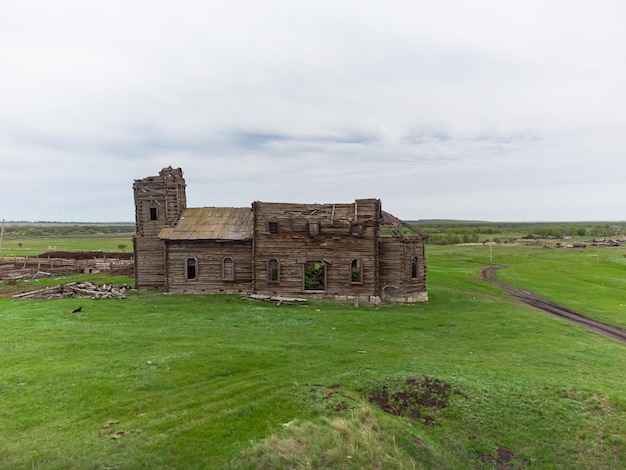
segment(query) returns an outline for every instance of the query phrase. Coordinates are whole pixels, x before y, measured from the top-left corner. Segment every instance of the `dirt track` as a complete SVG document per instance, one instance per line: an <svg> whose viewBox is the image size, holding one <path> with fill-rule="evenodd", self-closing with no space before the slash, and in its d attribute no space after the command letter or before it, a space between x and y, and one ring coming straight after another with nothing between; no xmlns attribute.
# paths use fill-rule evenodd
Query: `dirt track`
<svg viewBox="0 0 626 470"><path fill-rule="evenodd" d="M500 288L526 304L560 318L565 319L586 327L594 331L623 343L626 343L626 330L597 321L568 309L565 307L547 300L535 294L515 287L496 279L496 270L507 267L504 265L485 267L481 272L481 278L491 284Z"/></svg>

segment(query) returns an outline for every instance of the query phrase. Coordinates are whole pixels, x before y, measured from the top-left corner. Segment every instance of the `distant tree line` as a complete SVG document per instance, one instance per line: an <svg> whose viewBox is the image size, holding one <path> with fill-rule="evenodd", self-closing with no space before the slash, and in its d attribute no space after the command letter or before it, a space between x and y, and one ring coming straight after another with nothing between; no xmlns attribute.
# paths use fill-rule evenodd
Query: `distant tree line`
<svg viewBox="0 0 626 470"><path fill-rule="evenodd" d="M22 238L51 237L75 237L105 235L133 235L135 232L135 224L34 224L7 224L4 229L4 237L13 239Z"/></svg>
<svg viewBox="0 0 626 470"><path fill-rule="evenodd" d="M560 239L572 237L581 238L616 238L626 234L626 223L617 223L613 222L607 223L565 223L561 224L555 223L486 223L476 224L460 222L456 224L450 221L425 224L421 223L415 224L422 230L430 234L428 243L439 245L466 243L476 243L491 240L498 242L506 242L515 238L530 239L543 239L547 238Z"/></svg>

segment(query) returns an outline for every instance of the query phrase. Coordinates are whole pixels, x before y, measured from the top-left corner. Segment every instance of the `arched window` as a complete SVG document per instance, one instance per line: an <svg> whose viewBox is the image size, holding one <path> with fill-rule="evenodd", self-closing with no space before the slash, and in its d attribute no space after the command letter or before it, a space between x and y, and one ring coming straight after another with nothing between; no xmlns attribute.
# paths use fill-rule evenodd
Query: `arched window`
<svg viewBox="0 0 626 470"><path fill-rule="evenodd" d="M353 259L351 263L351 284L363 284L363 272L362 263L360 259Z"/></svg>
<svg viewBox="0 0 626 470"><path fill-rule="evenodd" d="M280 265L279 260L275 258L271 258L268 262L268 282L274 283L278 283L280 279Z"/></svg>
<svg viewBox="0 0 626 470"><path fill-rule="evenodd" d="M189 280L193 280L197 278L197 259L194 257L190 257L186 259L186 279Z"/></svg>
<svg viewBox="0 0 626 470"><path fill-rule="evenodd" d="M222 279L228 281L235 280L234 259L230 257L225 257L222 262Z"/></svg>
<svg viewBox="0 0 626 470"><path fill-rule="evenodd" d="M418 262L418 257L414 255L411 259L411 278L414 279L418 279L419 275Z"/></svg>

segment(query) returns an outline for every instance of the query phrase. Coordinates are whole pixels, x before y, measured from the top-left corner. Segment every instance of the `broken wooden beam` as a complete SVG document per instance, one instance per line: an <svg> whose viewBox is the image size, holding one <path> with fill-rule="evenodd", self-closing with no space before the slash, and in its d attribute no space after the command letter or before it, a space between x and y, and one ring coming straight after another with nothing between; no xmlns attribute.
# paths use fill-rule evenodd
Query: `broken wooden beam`
<svg viewBox="0 0 626 470"><path fill-rule="evenodd" d="M294 297L274 296L258 294L251 294L246 297L246 299L263 301L276 303L278 305L285 304L299 304L306 303L308 299Z"/></svg>

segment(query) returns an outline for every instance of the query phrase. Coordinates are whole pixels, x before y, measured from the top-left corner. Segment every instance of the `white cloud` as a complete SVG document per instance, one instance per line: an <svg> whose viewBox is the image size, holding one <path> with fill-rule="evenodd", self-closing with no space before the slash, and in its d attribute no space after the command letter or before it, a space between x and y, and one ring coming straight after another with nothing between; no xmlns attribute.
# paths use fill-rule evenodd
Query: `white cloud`
<svg viewBox="0 0 626 470"><path fill-rule="evenodd" d="M155 174L165 165L183 167L189 186L190 205L247 205L254 200L348 201L358 197L380 197L386 209L404 218L454 218L506 220L625 219L622 210L614 204L619 176L625 171L626 59L624 55L626 7L620 0L582 1L471 2L345 1L264 2L140 1L27 1L4 4L0 22L0 98L1 216L8 219L133 220L132 180Z"/></svg>

